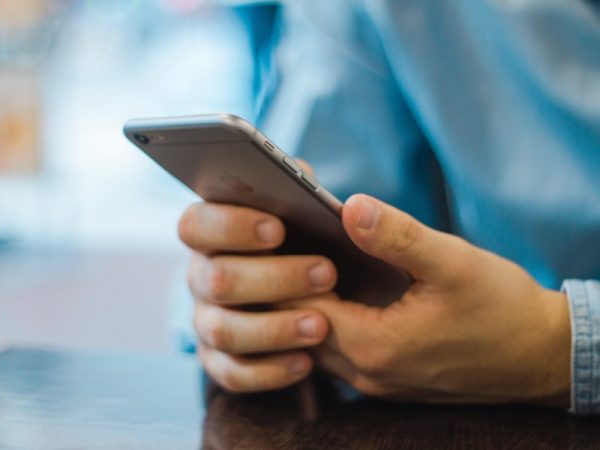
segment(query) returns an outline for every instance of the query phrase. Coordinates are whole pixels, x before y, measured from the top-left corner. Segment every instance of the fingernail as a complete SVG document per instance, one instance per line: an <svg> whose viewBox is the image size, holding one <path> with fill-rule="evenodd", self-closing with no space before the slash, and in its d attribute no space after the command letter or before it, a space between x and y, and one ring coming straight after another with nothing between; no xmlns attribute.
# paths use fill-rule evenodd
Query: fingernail
<svg viewBox="0 0 600 450"><path fill-rule="evenodd" d="M374 228L379 218L379 207L373 202L369 200L363 199L361 203L358 219L356 225L359 229L369 230Z"/></svg>
<svg viewBox="0 0 600 450"><path fill-rule="evenodd" d="M307 366L305 360L301 359L295 359L290 362L290 363L288 367L290 372L293 374L298 375L305 373Z"/></svg>
<svg viewBox="0 0 600 450"><path fill-rule="evenodd" d="M256 234L259 240L264 243L271 244L277 243L279 238L279 227L277 223L273 221L267 220L269 221L263 221L258 223L256 227Z"/></svg>
<svg viewBox="0 0 600 450"><path fill-rule="evenodd" d="M317 325L316 321L314 317L305 317L297 321L297 330L300 335L304 337L312 338L316 336L317 332Z"/></svg>
<svg viewBox="0 0 600 450"><path fill-rule="evenodd" d="M320 288L328 286L330 282L330 271L328 267L325 263L320 263L311 267L308 272L308 276L311 283L314 287Z"/></svg>

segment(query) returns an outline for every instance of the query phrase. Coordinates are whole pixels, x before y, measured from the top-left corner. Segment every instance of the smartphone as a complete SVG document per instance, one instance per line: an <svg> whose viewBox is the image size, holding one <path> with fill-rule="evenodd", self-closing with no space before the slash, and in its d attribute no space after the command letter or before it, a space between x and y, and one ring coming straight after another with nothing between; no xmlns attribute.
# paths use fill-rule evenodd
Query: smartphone
<svg viewBox="0 0 600 450"><path fill-rule="evenodd" d="M383 305L399 297L410 284L410 276L362 252L350 239L342 226L341 215L343 204L312 175L303 170L297 163L248 121L231 114L212 114L182 117L135 119L127 122L123 127L126 137L163 168L206 201L249 207L270 213L282 219L286 227L286 240L277 253L292 254L320 254L332 259L338 270L337 293L343 298Z"/></svg>

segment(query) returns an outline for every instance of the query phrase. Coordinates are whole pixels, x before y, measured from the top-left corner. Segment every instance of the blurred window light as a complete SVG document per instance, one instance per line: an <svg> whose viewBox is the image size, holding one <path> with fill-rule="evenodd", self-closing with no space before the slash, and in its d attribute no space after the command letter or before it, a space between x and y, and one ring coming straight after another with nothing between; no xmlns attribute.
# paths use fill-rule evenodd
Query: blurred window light
<svg viewBox="0 0 600 450"><path fill-rule="evenodd" d="M205 0L160 0L160 4L161 4L163 8L171 12L179 14L186 14L195 11L208 2Z"/></svg>
<svg viewBox="0 0 600 450"><path fill-rule="evenodd" d="M176 224L179 214L194 197L122 138L121 125L130 117L179 115L226 111L248 116L252 111L252 64L247 36L237 16L229 10L192 1L82 0L2 0L0 4L0 172L0 238L38 246L123 248L128 247L159 248L177 245Z"/></svg>
<svg viewBox="0 0 600 450"><path fill-rule="evenodd" d="M138 11L148 3L147 1L137 0L105 0L101 1L95 0L84 0L83 4L87 14L91 15L97 20L103 20L111 22L120 22L130 17L133 13Z"/></svg>

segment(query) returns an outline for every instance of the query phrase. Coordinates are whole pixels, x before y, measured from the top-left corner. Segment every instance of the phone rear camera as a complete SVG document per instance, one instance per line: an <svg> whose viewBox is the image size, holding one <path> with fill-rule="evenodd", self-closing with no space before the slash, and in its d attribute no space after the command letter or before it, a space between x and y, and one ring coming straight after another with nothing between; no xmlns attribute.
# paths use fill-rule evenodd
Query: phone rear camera
<svg viewBox="0 0 600 450"><path fill-rule="evenodd" d="M150 140L151 139L147 136L142 134L135 134L134 137L137 142L141 144L145 145L149 144Z"/></svg>

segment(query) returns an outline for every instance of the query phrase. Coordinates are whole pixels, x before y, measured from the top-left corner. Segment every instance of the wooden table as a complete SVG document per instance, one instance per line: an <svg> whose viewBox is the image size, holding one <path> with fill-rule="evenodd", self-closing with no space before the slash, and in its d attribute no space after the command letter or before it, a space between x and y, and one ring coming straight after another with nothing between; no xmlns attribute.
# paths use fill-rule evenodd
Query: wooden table
<svg viewBox="0 0 600 450"><path fill-rule="evenodd" d="M286 390L258 395L231 395L219 389L205 377L192 357L132 353L59 351L32 349L12 349L0 354L0 449L194 449L414 449L600 449L600 419L575 419L561 410L520 406L498 407L442 407L395 403L347 396L322 375Z"/></svg>

